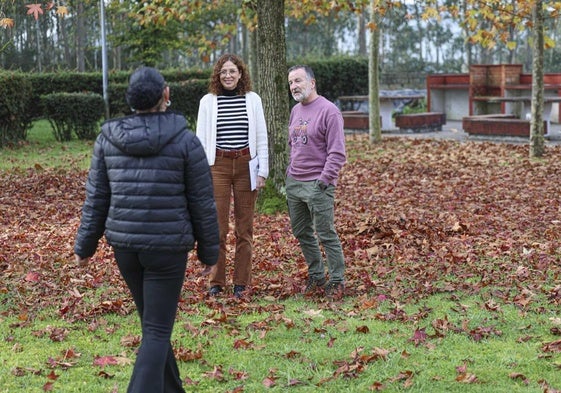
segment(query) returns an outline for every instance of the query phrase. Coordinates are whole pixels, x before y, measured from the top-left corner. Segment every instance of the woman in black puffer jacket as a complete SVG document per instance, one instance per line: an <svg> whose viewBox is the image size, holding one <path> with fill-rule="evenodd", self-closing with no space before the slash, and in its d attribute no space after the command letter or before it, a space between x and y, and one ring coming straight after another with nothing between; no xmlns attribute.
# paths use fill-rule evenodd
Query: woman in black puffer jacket
<svg viewBox="0 0 561 393"><path fill-rule="evenodd" d="M131 292L141 319L142 341L127 392L184 392L170 341L185 273L188 252L196 246L198 259L206 266L201 274L209 275L217 262L219 247L219 232L210 171L203 147L195 135L189 131L184 116L165 110L169 104L169 89L159 71L149 67L142 67L132 74L127 92L127 101L137 114L105 122L95 143L91 165L86 185L86 197L74 248L77 263L85 266L95 251L103 233L113 249L118 267Z"/></svg>

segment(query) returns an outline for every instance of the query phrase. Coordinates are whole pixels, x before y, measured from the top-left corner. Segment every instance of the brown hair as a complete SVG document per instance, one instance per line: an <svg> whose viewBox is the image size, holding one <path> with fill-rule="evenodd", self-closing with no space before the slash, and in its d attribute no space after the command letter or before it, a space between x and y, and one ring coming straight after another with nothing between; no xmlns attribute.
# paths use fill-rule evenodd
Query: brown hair
<svg viewBox="0 0 561 393"><path fill-rule="evenodd" d="M220 81L220 72L225 62L230 61L235 64L238 70L241 74L241 77L237 85L236 90L239 95L244 95L251 91L251 82L248 70L242 59L236 55L232 54L223 54L218 60L214 66L209 84L208 91L213 94L218 95L223 94L225 90Z"/></svg>

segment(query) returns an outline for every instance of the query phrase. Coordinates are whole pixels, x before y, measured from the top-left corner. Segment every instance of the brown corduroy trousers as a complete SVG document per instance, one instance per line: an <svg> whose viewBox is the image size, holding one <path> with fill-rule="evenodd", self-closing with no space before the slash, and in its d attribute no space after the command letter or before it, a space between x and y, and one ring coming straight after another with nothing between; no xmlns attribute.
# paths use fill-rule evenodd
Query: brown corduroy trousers
<svg viewBox="0 0 561 393"><path fill-rule="evenodd" d="M227 239L229 230L230 210L233 195L233 206L235 246L233 281L233 285L250 285L251 281L253 243L253 227L254 211L257 191L251 191L249 168L250 154L236 158L216 157L215 163L211 168L213 179L214 193L217 209L220 233L220 249L216 272L210 279L210 286L218 285L222 287L226 286L226 269Z"/></svg>

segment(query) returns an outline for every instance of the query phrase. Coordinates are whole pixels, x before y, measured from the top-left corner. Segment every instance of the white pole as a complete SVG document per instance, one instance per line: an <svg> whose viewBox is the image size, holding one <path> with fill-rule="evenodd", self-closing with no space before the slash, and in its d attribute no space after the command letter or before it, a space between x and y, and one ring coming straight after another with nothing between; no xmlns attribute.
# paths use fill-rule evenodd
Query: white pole
<svg viewBox="0 0 561 393"><path fill-rule="evenodd" d="M108 87L108 77L107 54L106 36L105 19L105 15L104 0L100 0L100 13L101 35L102 59L102 69L103 91L103 97L105 105L105 116L107 120L110 116L109 108Z"/></svg>

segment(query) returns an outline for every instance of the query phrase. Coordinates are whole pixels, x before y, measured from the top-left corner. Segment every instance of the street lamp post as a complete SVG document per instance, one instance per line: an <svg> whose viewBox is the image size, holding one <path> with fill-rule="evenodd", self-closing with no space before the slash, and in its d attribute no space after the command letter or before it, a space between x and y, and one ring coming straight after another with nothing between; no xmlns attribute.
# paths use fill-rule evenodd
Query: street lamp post
<svg viewBox="0 0 561 393"><path fill-rule="evenodd" d="M107 54L106 36L105 19L105 13L104 0L100 0L100 13L101 35L102 61L102 68L103 98L105 106L105 116L107 120L110 116L109 108L108 89L108 77Z"/></svg>

